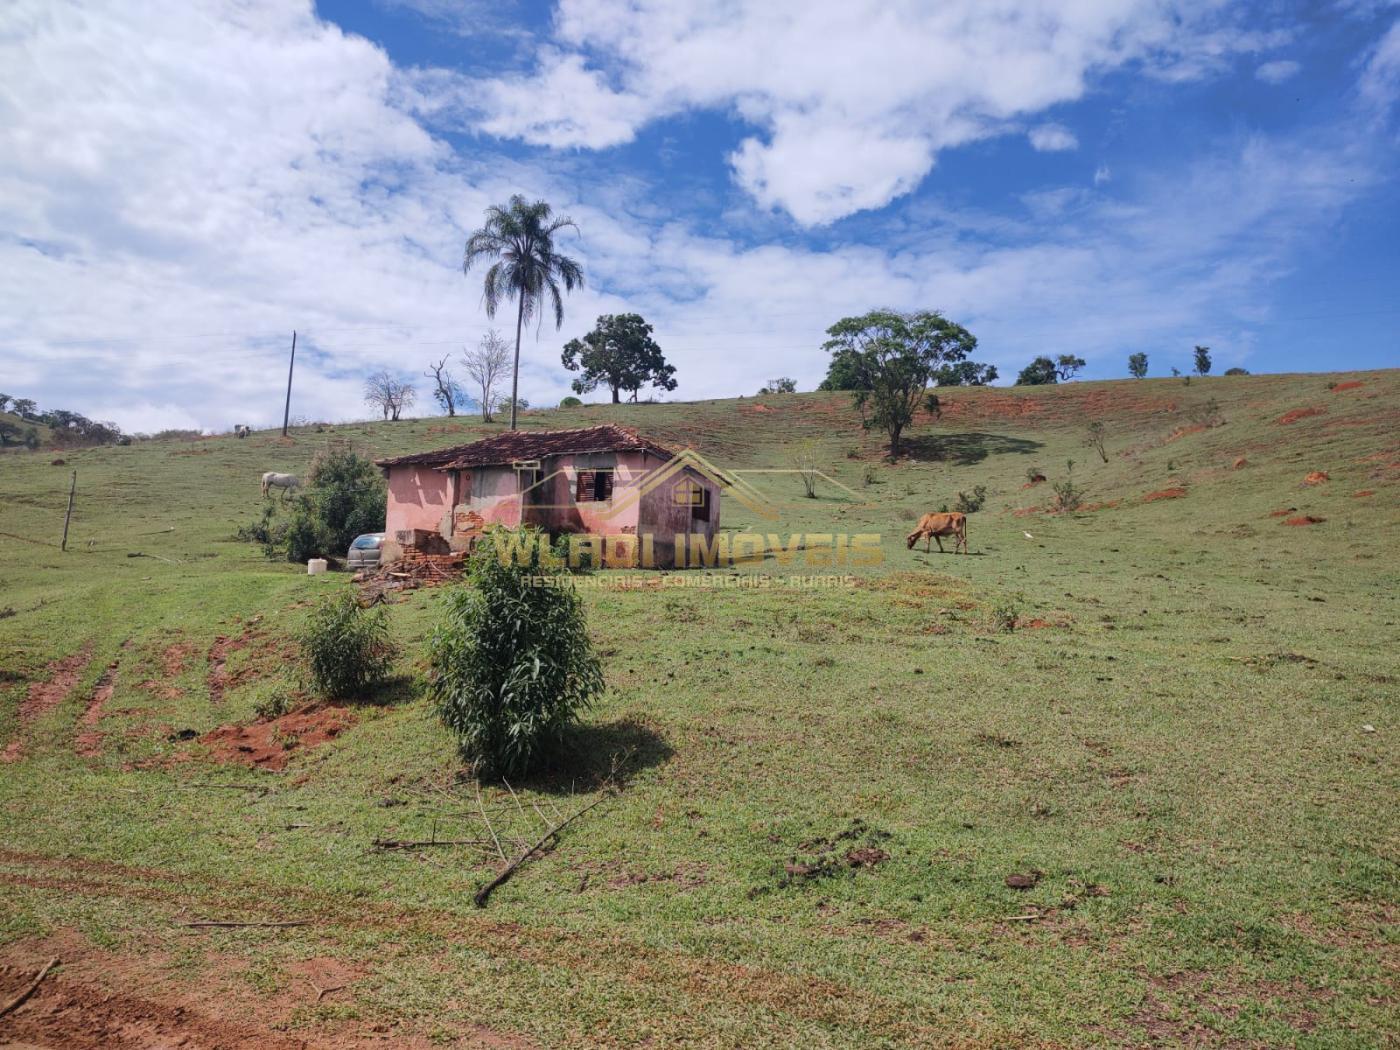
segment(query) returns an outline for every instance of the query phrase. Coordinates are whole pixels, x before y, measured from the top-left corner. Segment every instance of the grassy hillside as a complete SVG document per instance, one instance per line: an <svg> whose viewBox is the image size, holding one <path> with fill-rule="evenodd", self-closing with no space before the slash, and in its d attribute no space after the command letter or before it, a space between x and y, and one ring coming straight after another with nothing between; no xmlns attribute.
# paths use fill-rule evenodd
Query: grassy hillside
<svg viewBox="0 0 1400 1050"><path fill-rule="evenodd" d="M269 724L256 715L295 691L293 635L313 598L351 584L270 562L231 534L258 514L261 471L304 471L316 449L340 439L377 456L464 442L499 427L436 419L73 452L0 457L0 830L0 1001L53 955L64 961L11 1023L18 1039L79 1046L81 1031L166 1032L193 1024L207 1041L336 1046L387 1034L405 1044L806 1046L1382 1045L1397 1028L1397 629L1400 599L1400 371L1145 381L948 392L941 420L920 420L903 461L889 465L843 395L804 394L685 404L592 407L527 414L530 428L621 421L742 474L771 500L772 518L725 498L726 531L881 534L884 564L850 569L850 587L726 587L730 572L599 574L629 584L583 592L610 687L554 778L476 791L415 683L442 590L413 591L391 609L403 676L386 695ZM480 838L483 806L507 848L596 796L615 758L622 787L477 911L470 897L500 863L490 845L377 851L375 839ZM989 497L969 523L970 557L905 550L913 520L979 485ZM1086 507L1074 515L1045 512L1069 459ZM309 920L286 928L188 929L197 919ZM809 501L792 469L811 447L825 476ZM69 553L56 550L71 469L79 482ZM1105 423L1108 463L1083 444L1089 421ZM769 559L747 574L809 571Z"/></svg>
<svg viewBox="0 0 1400 1050"><path fill-rule="evenodd" d="M43 424L32 423L15 414L6 412L0 412L0 423L7 423L18 428L20 438L28 429L33 428L41 446L46 445L51 441L52 435L50 429ZM10 451L12 446L4 451Z"/></svg>

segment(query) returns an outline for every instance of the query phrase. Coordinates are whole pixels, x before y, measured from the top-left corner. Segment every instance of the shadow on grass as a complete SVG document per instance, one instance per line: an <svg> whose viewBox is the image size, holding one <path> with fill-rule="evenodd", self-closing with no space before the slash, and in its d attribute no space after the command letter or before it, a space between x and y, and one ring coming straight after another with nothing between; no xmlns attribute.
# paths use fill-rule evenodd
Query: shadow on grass
<svg viewBox="0 0 1400 1050"><path fill-rule="evenodd" d="M675 753L661 735L643 723L630 718L607 723L578 723L568 730L557 751L540 771L522 779L517 785L554 794L595 791L608 784L623 789L639 772L665 763Z"/></svg>
<svg viewBox="0 0 1400 1050"><path fill-rule="evenodd" d="M1044 447L1042 442L1003 435L979 432L928 435L902 439L903 452L918 459L952 463L956 465L968 465L981 462L991 455L1018 454L1031 454Z"/></svg>
<svg viewBox="0 0 1400 1050"><path fill-rule="evenodd" d="M379 707L394 707L411 702L418 697L421 683L411 674L397 674L386 679L372 691L354 701L352 706Z"/></svg>

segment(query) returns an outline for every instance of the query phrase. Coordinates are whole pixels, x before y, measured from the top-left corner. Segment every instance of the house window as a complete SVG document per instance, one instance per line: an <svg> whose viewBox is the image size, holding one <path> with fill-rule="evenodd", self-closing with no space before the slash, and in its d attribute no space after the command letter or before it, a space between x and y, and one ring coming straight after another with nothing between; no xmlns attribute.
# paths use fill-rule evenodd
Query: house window
<svg viewBox="0 0 1400 1050"><path fill-rule="evenodd" d="M612 498L614 483L614 470L610 468L579 470L577 474L575 499L577 503L590 502L606 502Z"/></svg>
<svg viewBox="0 0 1400 1050"><path fill-rule="evenodd" d="M690 507L692 521L708 521L710 517L710 493L708 489L693 480L685 479L675 485L673 489L673 497L677 505Z"/></svg>

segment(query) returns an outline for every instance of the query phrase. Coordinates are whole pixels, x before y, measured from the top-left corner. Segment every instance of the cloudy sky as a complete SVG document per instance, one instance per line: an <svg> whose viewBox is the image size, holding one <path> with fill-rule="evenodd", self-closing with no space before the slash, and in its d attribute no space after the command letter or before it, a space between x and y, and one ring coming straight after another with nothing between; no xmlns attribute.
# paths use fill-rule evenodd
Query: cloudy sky
<svg viewBox="0 0 1400 1050"><path fill-rule="evenodd" d="M522 354L522 395L549 404L569 392L559 350L603 312L642 312L678 371L680 399L753 393L769 376L792 375L808 390L824 375L823 330L840 316L878 306L940 309L971 329L1005 379L1037 353L1079 352L1092 378L1124 375L1127 353L1146 350L1154 375L1187 365L1193 343L1212 345L1217 366L1272 371L1400 365L1400 4L1372 1L1232 3L1224 0L563 0L552 4L437 0L174 0L167 2L9 0L0 18L0 390L138 429L279 422L290 331L299 331L295 416L333 420L363 417L362 377L380 367L418 378L428 362L475 343L488 326L477 275L462 276L461 245L488 205L518 192L548 200L580 225L565 248L585 265L588 287L568 300L565 328L530 331Z"/></svg>

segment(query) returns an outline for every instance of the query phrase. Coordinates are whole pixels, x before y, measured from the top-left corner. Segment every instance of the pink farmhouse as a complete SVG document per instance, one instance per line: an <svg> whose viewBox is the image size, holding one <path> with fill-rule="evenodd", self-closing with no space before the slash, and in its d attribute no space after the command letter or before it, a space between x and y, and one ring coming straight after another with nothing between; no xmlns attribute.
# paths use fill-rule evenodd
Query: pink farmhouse
<svg viewBox="0 0 1400 1050"><path fill-rule="evenodd" d="M535 525L552 534L585 533L603 537L622 549L641 550L644 539L657 567L673 567L677 561L674 537L699 535L710 542L718 529L721 482L699 459L679 454L624 427L609 424L573 430L503 433L474 443L377 461L388 481L385 560L393 560L405 546L418 546L426 533L436 537L448 550L466 550L487 525Z"/></svg>

